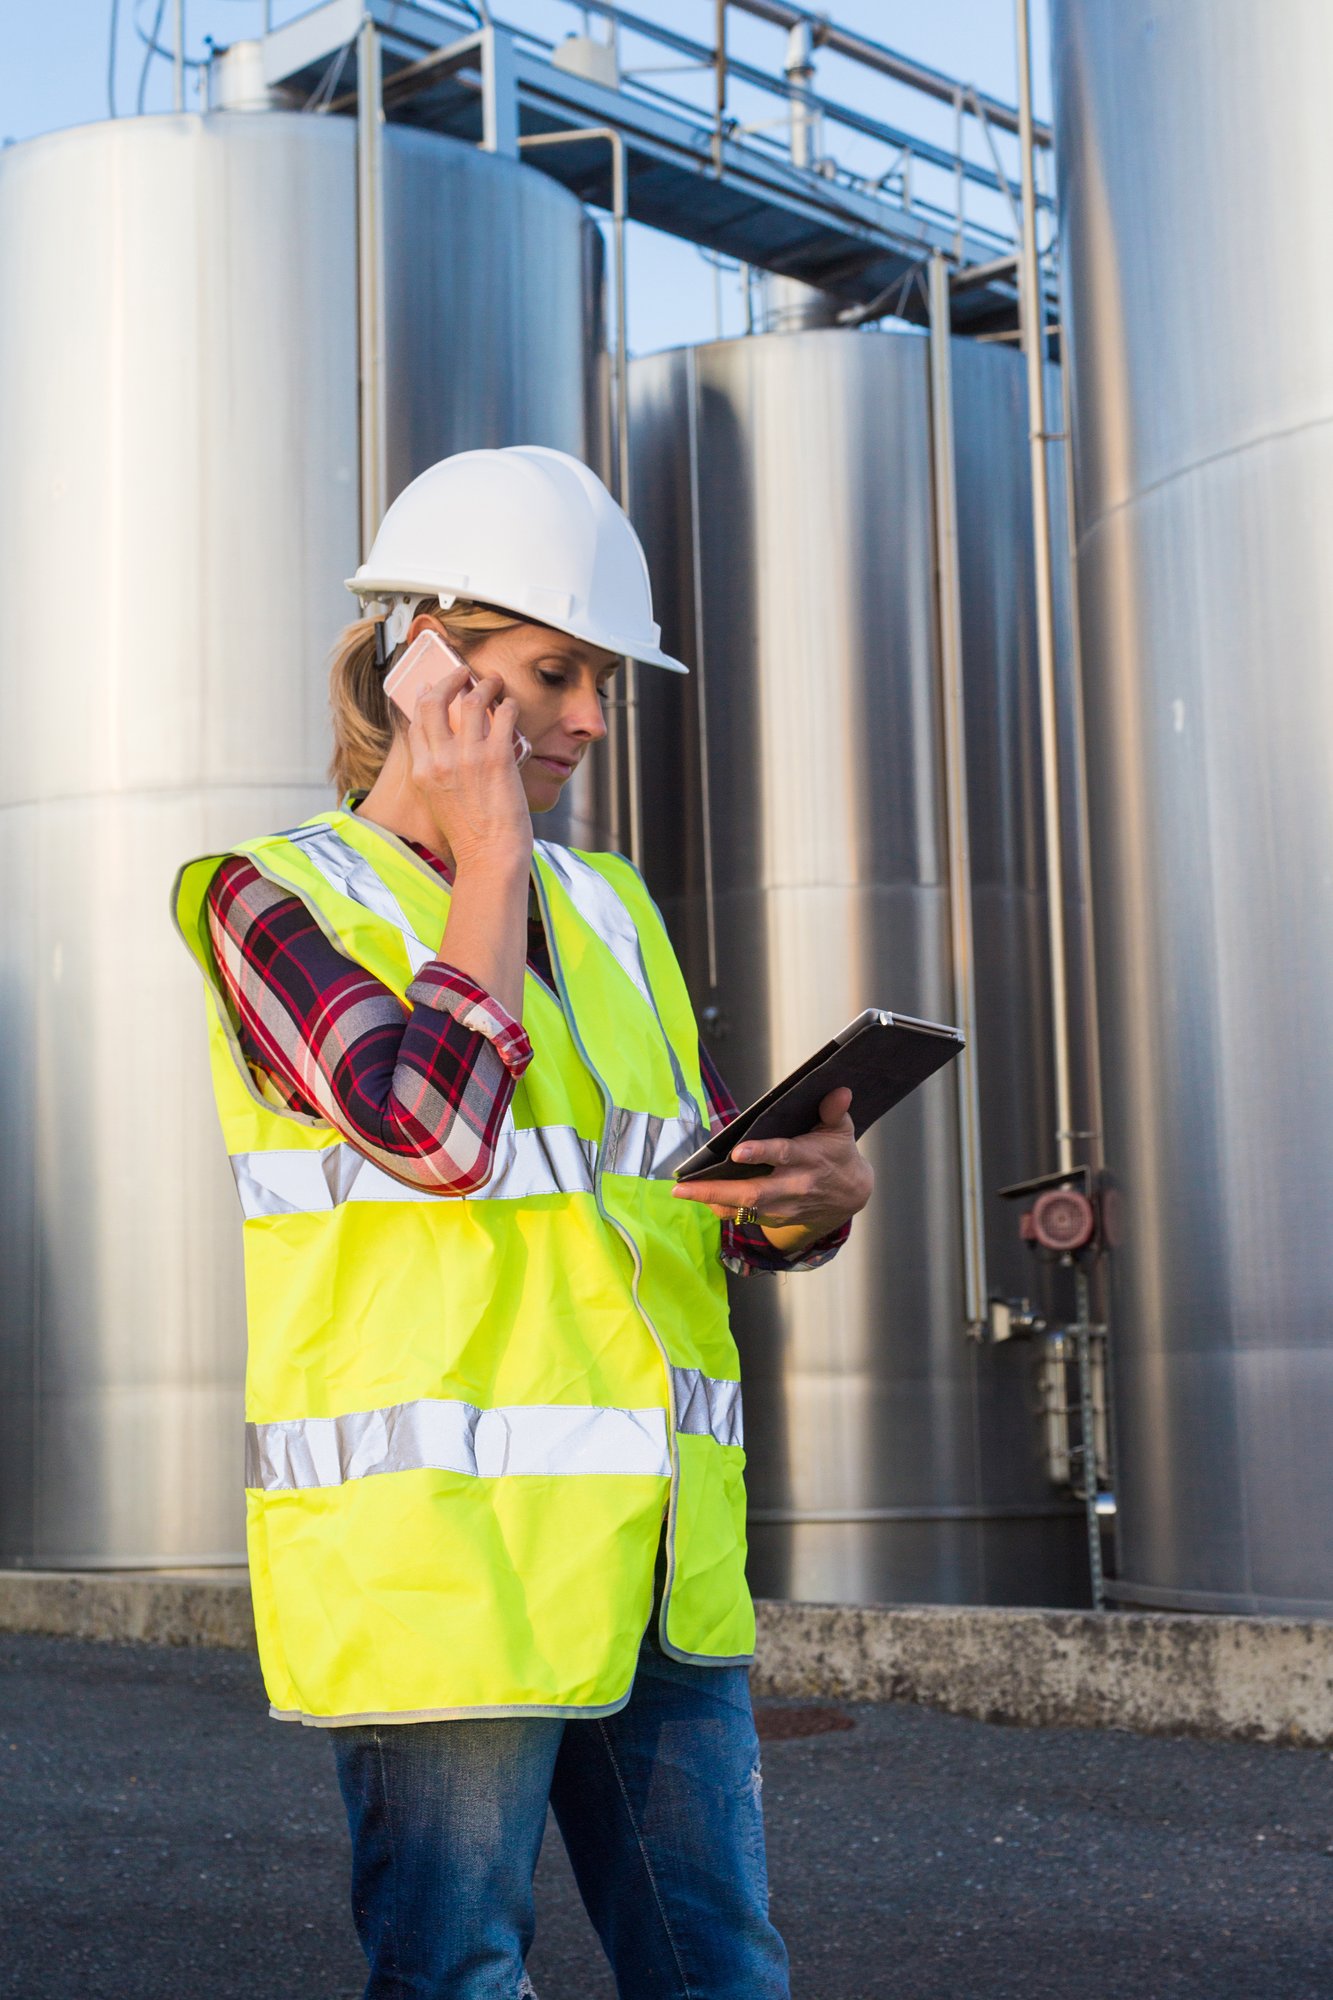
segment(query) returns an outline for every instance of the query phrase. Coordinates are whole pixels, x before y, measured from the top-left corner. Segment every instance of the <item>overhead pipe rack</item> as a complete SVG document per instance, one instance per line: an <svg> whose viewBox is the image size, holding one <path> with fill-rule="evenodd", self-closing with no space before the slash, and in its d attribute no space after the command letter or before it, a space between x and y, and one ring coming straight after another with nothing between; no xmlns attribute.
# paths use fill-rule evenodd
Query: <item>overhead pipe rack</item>
<svg viewBox="0 0 1333 2000"><path fill-rule="evenodd" d="M910 282L936 254L973 279L953 301L956 330L1013 339L1018 329L1016 265L1021 180L1002 166L995 135L1018 133L1017 110L781 0L717 0L717 41L711 46L605 0L581 10L673 58L667 66L716 76L712 106L699 105L632 74L618 88L558 63L556 45L464 3L441 8L400 0L324 0L263 38L265 80L300 105L315 96L368 23L380 36L384 115L511 153L532 136L577 128L615 128L624 143L629 217L755 267L792 277L831 295L850 320L887 314L927 323L926 287ZM765 70L727 50L728 11L806 34L811 49L832 52L955 110L955 144L952 150L804 85L805 115L888 149L891 163L877 183L852 173L827 154L801 165L782 141L727 115L729 85L769 95L784 113L794 102L790 72ZM591 137L585 147L561 145L527 157L589 203L610 210L614 194L607 144ZM931 170L949 185L950 202L923 199L913 171ZM996 222L967 215L966 189L976 188L999 210ZM962 140L967 120L984 141L987 162L969 156ZM325 111L353 111L356 92L318 99ZM1033 126L1034 146L1049 145L1049 131Z"/></svg>

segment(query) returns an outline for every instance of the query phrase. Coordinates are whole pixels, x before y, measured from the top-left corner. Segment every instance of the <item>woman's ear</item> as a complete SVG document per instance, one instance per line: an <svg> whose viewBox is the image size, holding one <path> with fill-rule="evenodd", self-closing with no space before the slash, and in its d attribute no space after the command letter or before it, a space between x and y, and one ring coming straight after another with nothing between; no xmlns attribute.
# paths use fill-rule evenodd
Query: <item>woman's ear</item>
<svg viewBox="0 0 1333 2000"><path fill-rule="evenodd" d="M407 630L404 643L410 644L424 631L429 630L442 631L442 625L438 616L422 610L413 619Z"/></svg>

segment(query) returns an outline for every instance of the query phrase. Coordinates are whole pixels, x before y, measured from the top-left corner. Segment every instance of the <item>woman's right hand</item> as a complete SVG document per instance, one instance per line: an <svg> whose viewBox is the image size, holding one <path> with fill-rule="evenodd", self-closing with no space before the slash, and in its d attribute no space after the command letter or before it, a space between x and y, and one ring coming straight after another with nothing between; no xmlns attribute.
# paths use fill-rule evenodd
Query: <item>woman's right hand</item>
<svg viewBox="0 0 1333 2000"><path fill-rule="evenodd" d="M421 695L407 733L412 778L459 871L481 862L528 866L532 852L533 824L513 748L518 704L507 696L492 708L504 682L491 675L471 686L469 669L459 667Z"/></svg>

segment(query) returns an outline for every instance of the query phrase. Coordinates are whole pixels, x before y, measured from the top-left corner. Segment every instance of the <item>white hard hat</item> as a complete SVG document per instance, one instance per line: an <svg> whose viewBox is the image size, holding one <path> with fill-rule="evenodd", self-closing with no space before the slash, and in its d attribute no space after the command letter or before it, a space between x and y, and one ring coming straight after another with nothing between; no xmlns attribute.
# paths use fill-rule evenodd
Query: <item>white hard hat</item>
<svg viewBox="0 0 1333 2000"><path fill-rule="evenodd" d="M389 507L368 556L347 587L365 600L437 596L444 609L461 597L506 609L618 654L682 673L689 668L660 650L660 629L653 619L650 580L642 547L630 521L594 472L569 454L537 445L464 451L435 463L409 484Z"/></svg>

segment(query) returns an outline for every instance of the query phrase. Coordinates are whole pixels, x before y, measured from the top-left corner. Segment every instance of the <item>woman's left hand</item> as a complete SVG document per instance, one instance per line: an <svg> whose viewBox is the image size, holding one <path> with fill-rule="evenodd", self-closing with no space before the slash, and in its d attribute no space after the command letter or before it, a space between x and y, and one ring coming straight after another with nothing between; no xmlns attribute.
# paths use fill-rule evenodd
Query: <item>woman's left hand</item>
<svg viewBox="0 0 1333 2000"><path fill-rule="evenodd" d="M874 1187L874 1170L859 1152L850 1115L851 1090L840 1087L821 1100L818 1126L797 1138L739 1143L730 1154L738 1163L771 1165L770 1175L736 1180L713 1179L678 1184L673 1191L676 1198L703 1203L722 1219L732 1220L740 1208L755 1206L759 1224L774 1233L814 1241L830 1233L867 1205Z"/></svg>

